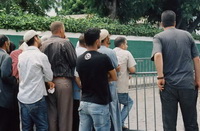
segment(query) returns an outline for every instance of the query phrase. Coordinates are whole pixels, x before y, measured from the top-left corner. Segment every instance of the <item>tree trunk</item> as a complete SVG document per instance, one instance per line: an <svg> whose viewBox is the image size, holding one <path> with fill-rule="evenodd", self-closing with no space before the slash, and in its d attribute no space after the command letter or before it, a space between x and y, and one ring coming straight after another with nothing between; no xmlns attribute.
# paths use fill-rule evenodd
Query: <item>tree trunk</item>
<svg viewBox="0 0 200 131"><path fill-rule="evenodd" d="M194 21L194 22L191 23L188 28L187 31L191 33L194 31L195 31L196 28L200 22L200 15L198 16L197 17Z"/></svg>
<svg viewBox="0 0 200 131"><path fill-rule="evenodd" d="M116 10L117 6L117 0L114 0L110 1L106 0L106 7L107 7L109 11L109 16L108 14L109 18L114 19L116 18L117 14L117 8Z"/></svg>

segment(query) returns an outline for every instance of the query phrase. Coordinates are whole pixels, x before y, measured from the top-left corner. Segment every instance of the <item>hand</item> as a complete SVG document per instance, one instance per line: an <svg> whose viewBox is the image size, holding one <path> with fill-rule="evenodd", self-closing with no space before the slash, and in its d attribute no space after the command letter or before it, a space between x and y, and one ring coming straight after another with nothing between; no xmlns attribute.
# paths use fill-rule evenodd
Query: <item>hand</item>
<svg viewBox="0 0 200 131"><path fill-rule="evenodd" d="M52 82L47 82L47 83L49 87L49 89L55 88L55 84Z"/></svg>
<svg viewBox="0 0 200 131"><path fill-rule="evenodd" d="M161 92L163 89L164 91L165 79L158 79L157 81L157 85Z"/></svg>
<svg viewBox="0 0 200 131"><path fill-rule="evenodd" d="M116 69L116 72L120 72L120 70L121 66L119 64Z"/></svg>
<svg viewBox="0 0 200 131"><path fill-rule="evenodd" d="M200 81L195 81L195 85L196 89L198 89L199 91L200 87Z"/></svg>

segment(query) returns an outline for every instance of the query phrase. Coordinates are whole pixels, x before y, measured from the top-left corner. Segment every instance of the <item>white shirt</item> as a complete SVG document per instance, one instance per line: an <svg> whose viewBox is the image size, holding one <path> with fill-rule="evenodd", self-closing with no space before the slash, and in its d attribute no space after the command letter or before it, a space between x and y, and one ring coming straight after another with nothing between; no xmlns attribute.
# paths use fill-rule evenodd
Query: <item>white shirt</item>
<svg viewBox="0 0 200 131"><path fill-rule="evenodd" d="M19 55L18 69L19 71L19 82L20 80L19 87L18 100L21 102L25 104L31 104L36 102L40 100L43 96L47 95L45 84L45 82L52 81L53 77L53 73L51 69L51 66L46 55L40 51L37 47L33 46L29 46L26 51Z"/></svg>
<svg viewBox="0 0 200 131"><path fill-rule="evenodd" d="M135 60L132 55L128 50L124 50L118 47L117 47L113 49L116 53L118 61L118 63L120 66L120 72L118 76L117 85L117 92L120 93L128 93L129 85L129 72L128 68L134 67L136 64Z"/></svg>

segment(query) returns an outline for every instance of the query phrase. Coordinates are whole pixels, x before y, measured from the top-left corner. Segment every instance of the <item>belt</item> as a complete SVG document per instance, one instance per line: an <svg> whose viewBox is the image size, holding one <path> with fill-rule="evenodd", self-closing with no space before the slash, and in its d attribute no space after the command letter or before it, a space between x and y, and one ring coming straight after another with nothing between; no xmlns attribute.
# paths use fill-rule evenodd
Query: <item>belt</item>
<svg viewBox="0 0 200 131"><path fill-rule="evenodd" d="M52 79L68 79L65 77L55 77Z"/></svg>

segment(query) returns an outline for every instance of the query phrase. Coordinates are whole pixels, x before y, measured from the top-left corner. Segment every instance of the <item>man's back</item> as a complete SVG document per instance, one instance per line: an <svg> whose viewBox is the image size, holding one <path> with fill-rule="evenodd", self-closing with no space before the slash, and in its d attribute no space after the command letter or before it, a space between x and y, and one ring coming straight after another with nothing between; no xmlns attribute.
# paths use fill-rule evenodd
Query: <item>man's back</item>
<svg viewBox="0 0 200 131"><path fill-rule="evenodd" d="M120 71L117 82L118 92L123 93L128 92L129 82L128 84L129 76L129 72L128 68L133 67L137 64L136 63L132 55L129 51L122 49L118 47L117 47L113 49L116 53L117 57L120 67Z"/></svg>
<svg viewBox="0 0 200 131"><path fill-rule="evenodd" d="M108 83L108 77L107 75L108 71L109 71L113 69L113 67L109 58L104 54L102 54L96 51L87 51L77 59L77 71L79 74L81 80L82 88L82 96L81 100L84 101L91 102L99 104L107 104L111 101L109 88Z"/></svg>
<svg viewBox="0 0 200 131"><path fill-rule="evenodd" d="M73 70L71 69L74 69L76 64L76 55L75 50L71 43L67 40L56 36L52 36L52 37L45 41L42 46L41 51L45 53L48 57L50 64L51 62L51 66L54 76L55 77L73 77Z"/></svg>
<svg viewBox="0 0 200 131"><path fill-rule="evenodd" d="M48 95L47 94L45 86L44 81L51 81L52 79L52 73L50 67L51 67L47 57L45 54L41 53L37 47L31 46L33 47L28 47L27 51L25 51L21 54L19 56L19 61L18 65L20 82L19 87L19 91L18 98L20 102L30 104L36 102L41 99L44 95Z"/></svg>
<svg viewBox="0 0 200 131"><path fill-rule="evenodd" d="M13 104L14 96L14 86L12 85L17 84L14 82L16 82L15 78L12 75L12 61L10 57L6 52L1 49L0 50L0 70L1 74L0 81L0 106L6 108L12 108Z"/></svg>
<svg viewBox="0 0 200 131"><path fill-rule="evenodd" d="M193 58L197 56L198 56L198 52L196 49L194 41L190 34L188 32L184 31L174 28L170 28L160 33L154 37L154 45L155 47L153 52L155 53L158 52L162 52L163 58L163 71L165 75L165 79L168 85L180 87L184 87L188 88L189 87L194 87L190 85L194 85L193 80L194 82L193 72L194 68L193 63Z"/></svg>

